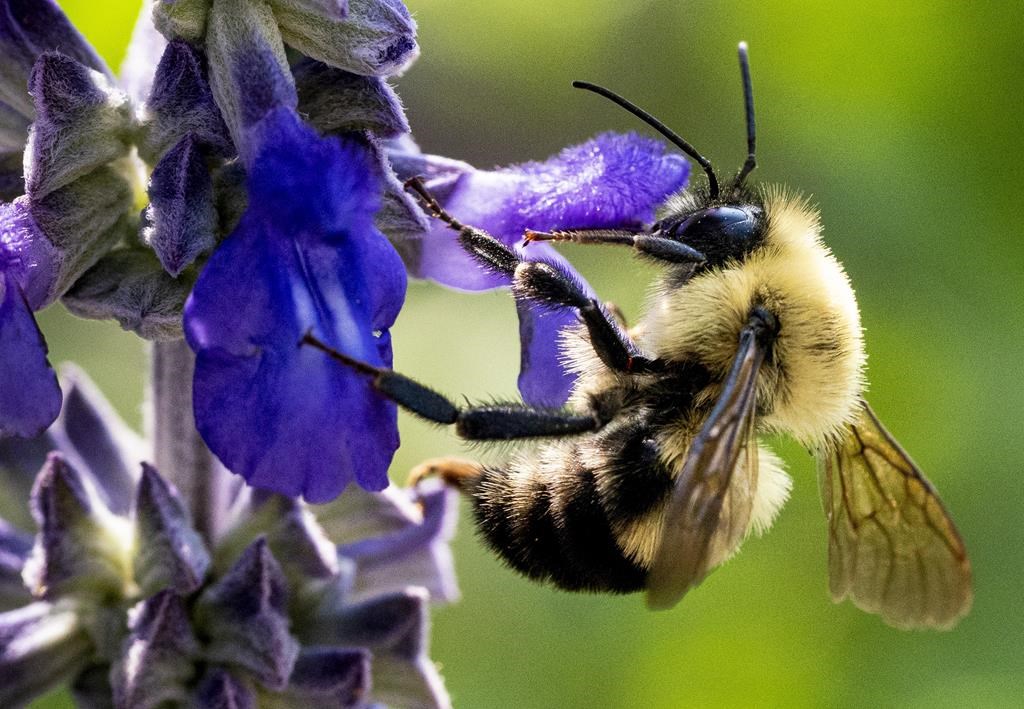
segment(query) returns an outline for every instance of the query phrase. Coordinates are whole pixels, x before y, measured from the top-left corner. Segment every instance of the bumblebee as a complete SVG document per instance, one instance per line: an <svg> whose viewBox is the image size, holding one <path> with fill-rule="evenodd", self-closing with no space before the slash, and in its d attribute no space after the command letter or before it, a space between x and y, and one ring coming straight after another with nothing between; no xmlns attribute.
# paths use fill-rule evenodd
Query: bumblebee
<svg viewBox="0 0 1024 709"><path fill-rule="evenodd" d="M756 165L753 99L746 45L738 50L746 106L748 157L736 176L721 186L708 159L654 117L610 90L586 82L573 84L608 98L646 122L700 165L709 183L703 191L672 196L654 225L642 232L595 230L526 233L525 239L621 245L662 266L662 273L640 323L629 330L557 265L527 260L483 231L457 222L416 179L408 185L428 211L457 232L461 245L485 268L511 277L513 297L546 307L576 309L582 323L564 339L565 353L579 377L566 408L553 410L512 403L459 407L444 396L396 372L356 361L307 335L304 341L372 378L376 391L422 418L454 427L460 437L476 441L540 439L540 444L497 467L449 457L425 462L412 476L437 475L470 497L479 534L508 565L531 578L569 590L622 593L645 590L650 608L669 608L737 550L748 533L767 530L788 496L791 484L780 460L757 440L760 434L785 432L814 452L819 462L822 496L828 523L830 587L835 602L846 598L894 626L949 628L968 611L972 600L970 564L961 537L933 488L863 400L865 352L857 304L847 274L821 240L819 214L808 202L777 187L751 188L745 181Z"/></svg>

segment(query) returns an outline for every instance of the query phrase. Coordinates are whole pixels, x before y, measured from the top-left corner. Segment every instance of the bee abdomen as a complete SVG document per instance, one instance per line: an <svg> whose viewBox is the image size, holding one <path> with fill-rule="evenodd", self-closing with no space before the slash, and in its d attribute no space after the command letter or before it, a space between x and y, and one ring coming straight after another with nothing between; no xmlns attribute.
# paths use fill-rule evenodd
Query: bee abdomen
<svg viewBox="0 0 1024 709"><path fill-rule="evenodd" d="M535 580L551 583L566 590L627 593L640 590L645 586L647 570L625 555L617 541L609 516L608 501L602 498L594 471L588 469L574 456L565 456L565 467L550 476L535 472L526 476L515 469L484 469L472 492L477 527L489 546L514 569Z"/></svg>

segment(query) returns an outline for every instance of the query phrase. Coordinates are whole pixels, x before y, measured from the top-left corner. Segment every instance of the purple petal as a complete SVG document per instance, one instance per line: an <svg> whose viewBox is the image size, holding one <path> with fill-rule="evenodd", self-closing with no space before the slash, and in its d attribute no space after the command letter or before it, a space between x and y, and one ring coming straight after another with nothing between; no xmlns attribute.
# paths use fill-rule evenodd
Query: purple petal
<svg viewBox="0 0 1024 709"><path fill-rule="evenodd" d="M534 244L524 251L519 244L526 228L542 231L596 228L638 228L653 218L655 207L686 184L690 165L679 155L666 153L664 144L632 134L619 135L606 132L583 144L571 147L543 163L526 163L495 171L471 171L456 175L446 173L426 183L452 214L462 222L487 231L507 245L516 247L525 258L555 263L593 295L593 291L548 244ZM560 356L561 333L578 322L574 311L551 311L520 303L518 308L522 349L519 388L526 402L541 406L560 406L566 401L575 380ZM484 271L460 248L455 232L437 221L423 240L422 251L413 273L459 289L478 290L509 284L509 278Z"/></svg>
<svg viewBox="0 0 1024 709"><path fill-rule="evenodd" d="M340 546L337 553L355 562L356 572L352 592L353 598L366 598L376 594L385 594L399 591L409 586L425 587L433 600L454 601L459 597L448 543L454 533L458 507L456 492L440 487L419 495L418 500L422 508L422 517L414 522L408 523L389 533L374 536Z"/></svg>
<svg viewBox="0 0 1024 709"><path fill-rule="evenodd" d="M101 72L107 71L103 62L68 20L54 0L3 0L0 4L0 56L4 57L0 71L0 100L18 108L27 117L33 117L32 106L26 90L27 78L37 58L43 53L49 51L58 51L84 65Z"/></svg>
<svg viewBox="0 0 1024 709"><path fill-rule="evenodd" d="M47 603L40 602L0 614L0 679L0 703L6 706L20 706L73 677L87 662L93 651L93 646L75 611L67 608L59 609Z"/></svg>
<svg viewBox="0 0 1024 709"><path fill-rule="evenodd" d="M563 330L578 324L579 320L574 311L568 309L559 311L541 309L526 303L517 302L516 306L519 324L521 359L518 387L524 401L533 406L557 408L563 405L568 399L577 377L566 369L559 346Z"/></svg>
<svg viewBox="0 0 1024 709"><path fill-rule="evenodd" d="M13 202L0 205L0 271L4 271L15 279L32 310L39 310L50 302L58 265L62 259L59 250L52 244L38 224L32 212L31 203L27 197L20 197Z"/></svg>
<svg viewBox="0 0 1024 709"><path fill-rule="evenodd" d="M0 269L0 436L14 435L28 437L37 435L57 417L61 406L61 393L57 378L47 359L47 347L24 296L12 278Z"/></svg>
<svg viewBox="0 0 1024 709"><path fill-rule="evenodd" d="M204 654L210 661L240 667L252 673L268 688L279 690L285 687L298 655L299 645L289 633L286 580L280 566L274 558L265 539L260 538L250 545L226 575L205 591L198 601L197 620L211 638Z"/></svg>
<svg viewBox="0 0 1024 709"><path fill-rule="evenodd" d="M379 202L378 183L364 149L354 143L318 138L289 113L276 112L260 130L266 145L249 176L250 207L234 233L212 254L185 307L185 327L190 346L197 352L194 398L197 425L207 444L231 470L244 476L252 485L317 502L335 498L353 478L365 487L378 490L387 484L386 470L398 442L395 407L374 392L367 378L298 342L310 330L330 346L371 365L390 366L390 337L388 333L404 298L405 271L395 251L373 225L372 218Z"/></svg>
<svg viewBox="0 0 1024 709"><path fill-rule="evenodd" d="M624 228L652 221L657 207L669 196L684 186L689 174L689 163L679 154L665 152L664 143L632 134L604 133L583 144L566 148L556 158L542 163L525 163L514 168L527 182L529 189L516 191L506 204L500 233L518 237L528 228L550 229L567 228Z"/></svg>
<svg viewBox="0 0 1024 709"><path fill-rule="evenodd" d="M563 339L569 329L578 326L580 321L576 310L571 308L547 307L517 299L516 307L519 320L521 359L518 387L525 402L533 406L557 408L566 402L576 381L576 374L568 370L562 350ZM535 261L543 261L558 270L567 279L576 283L577 287L594 300L597 296L589 285L572 267L567 260L544 243L543 257L531 244L529 259ZM525 258L525 250L517 245L516 250Z"/></svg>
<svg viewBox="0 0 1024 709"><path fill-rule="evenodd" d="M154 81L146 106L147 115L150 119L146 126L146 134L140 150L144 156L153 162L188 134L192 134L195 140L208 148L215 154L227 157L235 153L228 131L215 101L208 81L205 60L198 50L185 42L175 41L168 44L158 64Z"/></svg>
<svg viewBox="0 0 1024 709"><path fill-rule="evenodd" d="M203 150L193 134L187 134L168 151L153 170L149 186L150 205L146 211L147 225L143 232L143 239L153 248L165 269L170 275L176 277L201 254L212 249L216 243L218 219L214 203L213 186Z"/></svg>
<svg viewBox="0 0 1024 709"><path fill-rule="evenodd" d="M193 634L184 600L171 591L163 591L141 602L129 612L129 633L111 673L114 706L136 709L155 709L169 704L183 706L187 704L188 694L186 687L195 672L194 666L200 651L199 643Z"/></svg>
<svg viewBox="0 0 1024 709"><path fill-rule="evenodd" d="M213 670L202 680L196 693L195 704L198 709L254 709L256 702L252 693L242 682L223 670Z"/></svg>
<svg viewBox="0 0 1024 709"><path fill-rule="evenodd" d="M486 231L509 246L519 243L526 229L545 230L637 227L653 219L655 207L686 184L690 166L682 156L666 153L663 143L635 135L604 133L582 144L570 147L546 161L525 163L494 171L474 171L462 174L453 182L450 176L426 184L432 190L438 190L444 206L460 221ZM466 272L481 271L466 254L457 252L456 234L436 221L424 251L439 247L444 255L426 262L422 271L416 274L454 287L474 290L497 286L496 278L466 276ZM540 253L533 244L529 250L531 258Z"/></svg>
<svg viewBox="0 0 1024 709"><path fill-rule="evenodd" d="M138 553L134 562L135 578L143 594L148 595L160 589L169 588L185 596L200 587L210 563L210 557L199 535L192 527L184 506L177 493L152 466L142 463L143 474L139 483L135 514Z"/></svg>
<svg viewBox="0 0 1024 709"><path fill-rule="evenodd" d="M370 655L366 650L347 649L328 647L305 648L300 654L284 696L296 705L328 706L343 709L361 706L370 689L371 671Z"/></svg>

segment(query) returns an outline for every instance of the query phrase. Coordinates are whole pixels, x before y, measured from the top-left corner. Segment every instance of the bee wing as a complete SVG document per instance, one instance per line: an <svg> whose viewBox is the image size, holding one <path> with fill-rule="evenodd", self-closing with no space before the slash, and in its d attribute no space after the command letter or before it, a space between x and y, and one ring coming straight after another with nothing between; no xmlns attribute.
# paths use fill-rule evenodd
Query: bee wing
<svg viewBox="0 0 1024 709"><path fill-rule="evenodd" d="M829 527L830 592L835 603L848 597L862 610L880 614L887 624L900 628L951 628L970 608L972 602L971 569L963 541L933 487L876 417L864 401L857 420L848 426L842 439L819 457L821 490Z"/></svg>
<svg viewBox="0 0 1024 709"><path fill-rule="evenodd" d="M757 375L765 356L766 347L758 332L749 327L744 329L732 367L716 405L690 447L665 510L660 539L647 580L647 605L653 609L665 609L673 606L712 569L735 551L748 529L757 475L757 447L754 435L754 423L757 394Z"/></svg>

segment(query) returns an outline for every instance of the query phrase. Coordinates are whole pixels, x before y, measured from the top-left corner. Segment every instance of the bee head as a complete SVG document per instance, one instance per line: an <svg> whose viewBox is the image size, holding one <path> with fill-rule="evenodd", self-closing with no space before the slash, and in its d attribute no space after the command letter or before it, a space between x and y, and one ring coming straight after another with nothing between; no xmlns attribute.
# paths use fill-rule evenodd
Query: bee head
<svg viewBox="0 0 1024 709"><path fill-rule="evenodd" d="M765 231L765 210L759 195L752 195L745 199L709 205L698 197L694 199L679 199L667 206L665 216L653 226L653 234L684 243L703 254L706 258L699 270L721 267L731 260L741 261L763 243Z"/></svg>
<svg viewBox="0 0 1024 709"><path fill-rule="evenodd" d="M704 269L720 266L732 259L741 260L762 243L765 230L764 206L761 196L745 186L746 177L756 166L756 137L752 89L747 44L741 41L738 50L744 92L747 133L748 155L736 177L722 190L712 164L689 143L649 113L606 88L585 82L573 82L574 87L589 90L613 101L651 126L698 163L707 176L707 188L671 198L664 210L664 217L652 228L652 234L681 242L706 255Z"/></svg>

